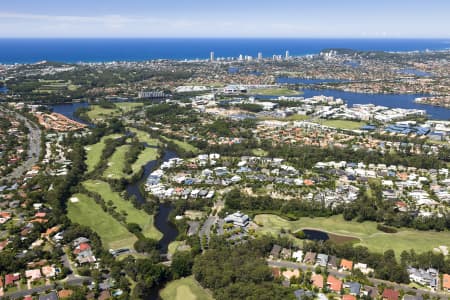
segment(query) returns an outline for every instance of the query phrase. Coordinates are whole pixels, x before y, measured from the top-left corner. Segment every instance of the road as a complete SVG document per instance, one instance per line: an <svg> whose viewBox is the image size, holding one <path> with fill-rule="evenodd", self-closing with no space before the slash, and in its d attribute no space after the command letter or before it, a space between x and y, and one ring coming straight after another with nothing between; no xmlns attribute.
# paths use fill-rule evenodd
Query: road
<svg viewBox="0 0 450 300"><path fill-rule="evenodd" d="M374 278L367 278L375 287L381 284L392 287L397 290L402 290L406 292L412 292L418 295L428 294L432 297L436 297L442 299L449 299L450 295L443 292L436 292L428 290L415 289L405 284L400 284L392 282ZM305 264L286 261L276 261L268 260L268 265L272 267L284 268L299 269L303 271L309 270L313 270L315 266ZM329 274L341 279L345 278L351 274L348 272L343 272L336 270L328 269Z"/></svg>
<svg viewBox="0 0 450 300"><path fill-rule="evenodd" d="M24 122L29 131L28 137L29 141L28 157L27 160L17 167L9 174L3 178L8 180L8 181L17 179L21 177L25 172L31 169L31 167L38 163L39 158L41 149L41 131L38 126L27 118L16 112L8 109L0 105L0 110L15 115L15 118L19 120Z"/></svg>

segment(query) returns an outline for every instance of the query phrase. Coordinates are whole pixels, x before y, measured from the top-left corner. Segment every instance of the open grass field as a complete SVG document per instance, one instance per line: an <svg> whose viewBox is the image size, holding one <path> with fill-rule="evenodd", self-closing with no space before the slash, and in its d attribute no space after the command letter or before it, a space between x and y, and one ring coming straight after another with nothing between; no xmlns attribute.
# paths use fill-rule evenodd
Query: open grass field
<svg viewBox="0 0 450 300"><path fill-rule="evenodd" d="M75 194L68 202L68 216L72 222L87 226L94 230L100 237L104 246L106 249L129 248L133 248L133 244L137 240L136 236L131 233L121 224L110 215L102 210L102 208L91 198L83 194Z"/></svg>
<svg viewBox="0 0 450 300"><path fill-rule="evenodd" d="M354 130L360 128L367 124L364 122L345 120L318 120L317 124L318 122L322 125L340 129Z"/></svg>
<svg viewBox="0 0 450 300"><path fill-rule="evenodd" d="M146 143L150 146L158 146L159 142L159 140L157 139L151 138L149 134L147 132L143 131L133 128L126 128L130 131L136 134L136 136L140 142L145 143Z"/></svg>
<svg viewBox="0 0 450 300"><path fill-rule="evenodd" d="M267 151L260 148L255 148L257 149L252 149L252 151L253 155L257 156L264 157L268 155L268 152Z"/></svg>
<svg viewBox="0 0 450 300"><path fill-rule="evenodd" d="M171 242L168 246L168 253L169 255L173 255L177 250L180 245L182 245L186 244L182 241L175 241Z"/></svg>
<svg viewBox="0 0 450 300"><path fill-rule="evenodd" d="M121 136L120 134L110 134L112 135L105 136L97 143L86 147L86 157L87 171L90 172L94 170L97 165L100 161L101 155L105 147L105 141L108 139L113 139L117 138Z"/></svg>
<svg viewBox="0 0 450 300"><path fill-rule="evenodd" d="M129 145L124 145L117 147L115 151L112 155L108 160L108 166L103 175L103 176L107 178L118 179L123 178L127 176L128 175L124 173L125 161L126 156L131 146Z"/></svg>
<svg viewBox="0 0 450 300"><path fill-rule="evenodd" d="M297 90L293 90L286 88L278 88L274 87L276 88L253 89L248 91L248 94L264 95L271 96L294 95L298 95L302 94L302 92Z"/></svg>
<svg viewBox="0 0 450 300"><path fill-rule="evenodd" d="M131 202L123 199L118 193L113 191L108 183L98 180L88 180L83 182L83 186L88 190L92 192L97 193L103 198L106 203L112 201L116 211L120 213L125 211L126 215L126 223L134 223L138 224L141 228L144 236L158 240L162 239L162 233L158 231L154 225L154 216L146 213L145 211L135 208Z"/></svg>
<svg viewBox="0 0 450 300"><path fill-rule="evenodd" d="M139 171L141 168L143 166L150 161L155 160L158 158L158 152L156 148L145 148L139 155L137 159L132 165L131 167L133 171L131 175L126 177L130 177Z"/></svg>
<svg viewBox="0 0 450 300"><path fill-rule="evenodd" d="M103 121L107 118L116 116L120 116L123 112L124 113L128 112L138 107L143 106L143 103L135 102L120 102L118 103L114 103L116 107L117 108L104 108L99 105L92 105L91 104L90 109L87 113L88 117L93 121Z"/></svg>
<svg viewBox="0 0 450 300"><path fill-rule="evenodd" d="M255 215L255 222L262 226L257 230L262 233L278 234L282 228L289 229L294 232L303 229L316 229L339 235L345 235L361 239L356 245L366 246L372 251L381 253L389 249L393 249L398 257L403 250L415 249L417 253L428 251L441 245L450 246L450 232L419 231L411 229L399 229L397 233L388 234L377 230L375 222L367 222L359 223L354 221L348 222L343 219L341 215L324 218L302 218L297 221L288 221L276 215L265 214Z"/></svg>
<svg viewBox="0 0 450 300"><path fill-rule="evenodd" d="M190 144L186 142L174 139L172 139L162 136L163 139L169 141L173 142L174 143L181 148L186 151L190 151L194 153L198 153L199 151L197 148Z"/></svg>
<svg viewBox="0 0 450 300"><path fill-rule="evenodd" d="M212 300L213 298L211 294L200 286L198 282L191 276L188 277L184 278L170 282L160 293L160 297L164 300Z"/></svg>

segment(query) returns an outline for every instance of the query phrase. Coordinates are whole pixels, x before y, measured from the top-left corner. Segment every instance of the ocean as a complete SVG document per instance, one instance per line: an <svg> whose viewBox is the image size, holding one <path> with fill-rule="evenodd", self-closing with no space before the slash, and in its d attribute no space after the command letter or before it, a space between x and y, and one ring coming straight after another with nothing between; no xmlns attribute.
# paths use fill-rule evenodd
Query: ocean
<svg viewBox="0 0 450 300"><path fill-rule="evenodd" d="M171 59L175 60L194 59L208 59L211 51L215 52L215 57L237 57L241 54L256 57L259 51L265 57L270 57L274 54L284 55L286 50L293 56L298 56L317 53L326 48L346 48L358 50L405 51L417 51L450 49L450 39L315 39L237 38L145 38L137 39L133 38L99 39L62 39L0 39L0 64L34 63L42 60L73 63L78 62L140 61L158 59Z"/></svg>

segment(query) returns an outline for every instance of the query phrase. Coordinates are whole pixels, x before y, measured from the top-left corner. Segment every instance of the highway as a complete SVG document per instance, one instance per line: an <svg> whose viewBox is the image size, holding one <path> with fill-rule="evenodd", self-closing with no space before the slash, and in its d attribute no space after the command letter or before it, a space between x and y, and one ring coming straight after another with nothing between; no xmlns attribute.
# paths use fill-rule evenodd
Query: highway
<svg viewBox="0 0 450 300"><path fill-rule="evenodd" d="M9 181L14 180L19 178L27 171L38 162L40 154L41 148L41 131L39 127L35 123L31 121L27 118L20 114L14 111L8 109L3 106L0 106L0 110L15 115L16 119L24 122L29 131L28 137L29 141L28 157L22 164L17 167L9 174L3 177Z"/></svg>

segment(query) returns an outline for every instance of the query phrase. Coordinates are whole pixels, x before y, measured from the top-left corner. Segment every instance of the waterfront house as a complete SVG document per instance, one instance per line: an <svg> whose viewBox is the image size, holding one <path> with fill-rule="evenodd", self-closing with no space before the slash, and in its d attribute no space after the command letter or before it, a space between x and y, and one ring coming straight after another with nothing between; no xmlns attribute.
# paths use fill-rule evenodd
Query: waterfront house
<svg viewBox="0 0 450 300"><path fill-rule="evenodd" d="M307 252L306 254L303 262L307 264L313 264L315 263L316 253L312 252Z"/></svg>
<svg viewBox="0 0 450 300"><path fill-rule="evenodd" d="M353 268L353 262L349 260L343 259L342 258L340 265L340 269L346 271L351 271Z"/></svg>
<svg viewBox="0 0 450 300"><path fill-rule="evenodd" d="M280 251L281 253L282 247L279 245L275 245L277 244L273 245L272 249L270 253L270 258L274 259L278 259L279 257Z"/></svg>

